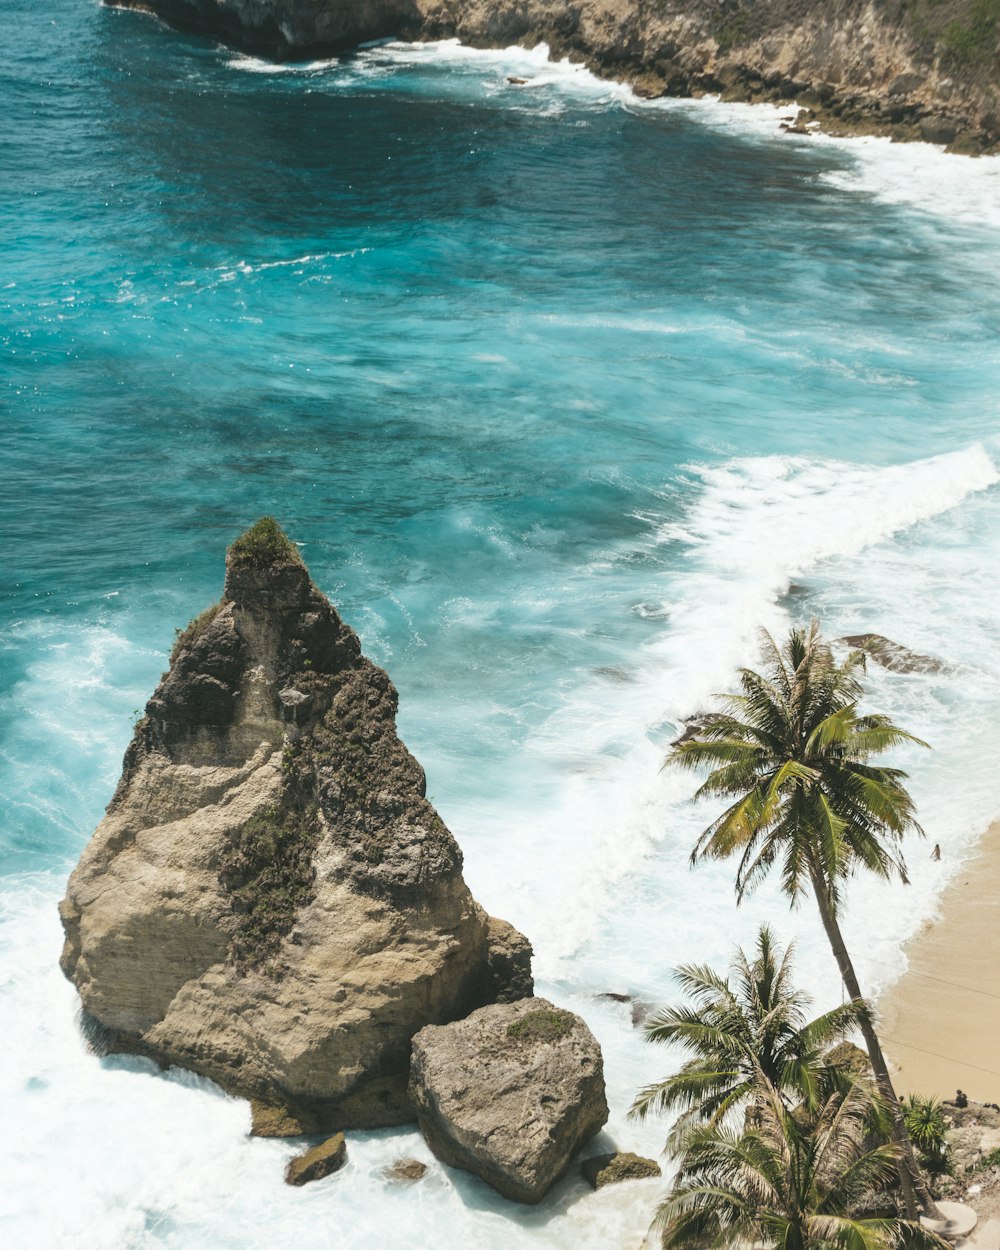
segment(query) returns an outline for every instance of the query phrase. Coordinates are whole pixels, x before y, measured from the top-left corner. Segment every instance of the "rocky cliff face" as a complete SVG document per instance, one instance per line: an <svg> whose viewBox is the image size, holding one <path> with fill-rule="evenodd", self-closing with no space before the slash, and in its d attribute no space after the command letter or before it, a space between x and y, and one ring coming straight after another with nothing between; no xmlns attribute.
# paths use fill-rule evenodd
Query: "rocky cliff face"
<svg viewBox="0 0 1000 1250"><path fill-rule="evenodd" d="M211 33L264 55L286 57L346 48L390 33L405 38L457 37L474 46L548 43L554 55L583 60L597 73L630 81L642 95L694 95L717 92L733 100L797 100L832 133L871 133L950 144L954 150L976 153L1000 148L1000 0L738 0L242 0L114 0L119 4L154 11L181 27Z"/></svg>
<svg viewBox="0 0 1000 1250"><path fill-rule="evenodd" d="M406 1091L411 1036L425 1025L458 1019L477 1006L531 994L530 946L512 927L485 915L464 884L460 848L425 797L424 772L395 734L396 692L386 674L363 656L356 636L312 583L296 551L273 522L263 521L230 548L223 598L179 635L168 670L149 702L128 750L117 791L70 881L61 912L67 937L61 963L109 1047L183 1065L281 1112L286 1130L377 1126L413 1118Z"/></svg>

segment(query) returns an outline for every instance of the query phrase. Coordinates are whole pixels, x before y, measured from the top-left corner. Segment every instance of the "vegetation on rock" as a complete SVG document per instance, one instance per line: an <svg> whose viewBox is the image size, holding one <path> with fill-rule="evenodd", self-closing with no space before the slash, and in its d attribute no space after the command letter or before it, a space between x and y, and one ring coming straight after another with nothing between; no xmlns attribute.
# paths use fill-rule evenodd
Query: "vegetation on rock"
<svg viewBox="0 0 1000 1250"><path fill-rule="evenodd" d="M215 618L222 606L221 602L216 602L205 609L191 620L186 627L175 631L175 639L170 655L169 661L172 666L183 650L193 645Z"/></svg>
<svg viewBox="0 0 1000 1250"><path fill-rule="evenodd" d="M905 1124L911 1141L920 1153L921 1163L933 1174L946 1171L948 1167L946 1129L943 1109L939 1101L933 1098L910 1095L906 1100L903 1107Z"/></svg>
<svg viewBox="0 0 1000 1250"><path fill-rule="evenodd" d="M276 564L286 563L303 564L297 548L287 537L275 519L269 516L261 518L232 543L227 552L229 562L236 567L266 568Z"/></svg>
<svg viewBox="0 0 1000 1250"><path fill-rule="evenodd" d="M569 1034L572 1030L575 1019L571 1012L544 1008L528 1012L517 1020L508 1025L506 1032L508 1037L524 1041L555 1041Z"/></svg>
<svg viewBox="0 0 1000 1250"><path fill-rule="evenodd" d="M289 809L273 805L252 817L236 836L221 866L220 880L229 893L237 923L230 947L231 959L242 972L258 968L277 952L281 940L293 927L297 912L312 900L315 877L313 855L319 832L319 822L315 809Z"/></svg>

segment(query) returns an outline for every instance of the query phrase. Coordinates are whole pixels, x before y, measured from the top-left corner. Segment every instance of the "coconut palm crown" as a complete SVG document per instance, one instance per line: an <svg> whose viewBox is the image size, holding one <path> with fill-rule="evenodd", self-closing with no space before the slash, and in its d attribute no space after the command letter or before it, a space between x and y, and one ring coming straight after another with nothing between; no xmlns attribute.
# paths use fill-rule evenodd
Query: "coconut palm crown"
<svg viewBox="0 0 1000 1250"><path fill-rule="evenodd" d="M680 1113L667 1145L676 1154L694 1126L724 1124L729 1112L743 1109L755 1095L759 1073L791 1104L812 1113L836 1087L842 1087L843 1074L828 1056L830 1047L858 1025L860 1006L853 1001L809 1020L810 998L792 983L793 946L783 951L768 926L760 927L752 959L738 948L726 978L707 966L685 965L675 971L675 979L688 1000L651 1015L645 1026L646 1041L681 1045L691 1056L676 1073L641 1090L629 1113L640 1120L653 1113Z"/></svg>
<svg viewBox="0 0 1000 1250"><path fill-rule="evenodd" d="M881 715L859 713L865 655L854 650L838 665L814 620L808 629L793 629L781 649L767 632L760 634L764 671L740 670L740 693L723 697L723 711L702 717L693 735L673 746L666 762L690 769L712 768L695 796L735 799L698 839L691 858L725 858L738 853L737 892L740 898L778 863L783 891L795 902L819 879L836 909L844 880L860 867L886 878L908 879L899 844L907 830L919 831L912 799L902 784L907 775L898 769L870 764L870 759L904 743L926 744Z"/></svg>
<svg viewBox="0 0 1000 1250"><path fill-rule="evenodd" d="M871 1144L866 1130L870 1119L870 1089L859 1081L842 1094L832 1094L818 1109L816 1117L805 1123L791 1113L763 1073L758 1073L755 1127L742 1131L733 1125L707 1124L690 1134L675 1184L656 1215L664 1250L722 1250L726 1247L758 1247L762 1250L883 1250L945 1250L947 1243L914 1221L896 1219L886 1195L896 1169L898 1147L892 1143Z"/></svg>

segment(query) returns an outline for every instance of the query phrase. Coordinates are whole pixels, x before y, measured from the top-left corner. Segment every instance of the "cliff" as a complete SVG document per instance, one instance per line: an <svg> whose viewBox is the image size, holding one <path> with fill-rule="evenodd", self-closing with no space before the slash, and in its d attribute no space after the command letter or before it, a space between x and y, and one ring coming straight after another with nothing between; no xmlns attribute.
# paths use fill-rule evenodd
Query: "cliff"
<svg viewBox="0 0 1000 1250"><path fill-rule="evenodd" d="M117 4L154 12L181 28L213 35L245 49L279 59L343 50L388 34L415 40L455 37L477 47L548 43L554 56L584 61L597 74L629 81L646 96L720 93L729 100L796 101L808 110L802 120L817 119L831 133L872 133L947 144L953 150L972 154L997 151L1000 146L1000 66L997 61L1000 0L538 0L114 0Z"/></svg>
<svg viewBox="0 0 1000 1250"><path fill-rule="evenodd" d="M169 666L136 728L115 795L70 879L61 911L66 937L61 967L77 986L92 1028L108 1049L141 1053L203 1073L230 1091L259 1101L258 1120L276 1132L390 1125L414 1117L406 1092L411 1038L420 1028L461 1018L477 1006L531 995L530 946L511 926L487 916L464 885L461 850L425 796L425 774L395 733L397 695L387 675L363 656L356 636L312 583L296 549L267 518L230 547L223 597L178 635Z"/></svg>

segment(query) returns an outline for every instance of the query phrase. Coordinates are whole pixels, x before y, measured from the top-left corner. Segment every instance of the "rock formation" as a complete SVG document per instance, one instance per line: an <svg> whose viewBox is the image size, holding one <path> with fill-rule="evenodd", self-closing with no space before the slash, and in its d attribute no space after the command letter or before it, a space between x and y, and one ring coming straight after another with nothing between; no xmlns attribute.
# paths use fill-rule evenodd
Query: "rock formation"
<svg viewBox="0 0 1000 1250"><path fill-rule="evenodd" d="M486 1003L532 993L529 945L513 928L486 915L463 882L461 850L425 796L424 772L395 735L396 692L386 674L363 656L356 636L312 583L297 551L272 520L264 519L229 548L223 598L178 635L169 666L136 728L116 793L69 883L61 909L66 939L61 965L79 990L85 1011L111 1050L140 1053L202 1073L232 1092L255 1099L255 1121L276 1134L395 1124L414 1118L406 1093L411 1036L427 1024L449 1022Z"/></svg>
<svg viewBox="0 0 1000 1250"><path fill-rule="evenodd" d="M589 1157L581 1163L581 1173L585 1180L595 1189L633 1179L647 1179L662 1176L662 1170L655 1160L639 1156L631 1152L620 1152Z"/></svg>
<svg viewBox="0 0 1000 1250"><path fill-rule="evenodd" d="M179 27L210 34L262 55L285 58L340 50L387 35L416 40L456 37L473 46L489 47L546 42L555 56L583 61L597 74L631 82L644 96L718 94L733 100L797 101L806 111L791 129L802 134L805 121L817 117L831 133L873 133L946 144L961 152L995 151L1000 143L1000 81L997 73L998 9L982 0L949 0L945 3L879 3L870 0L668 0L653 6L630 0L108 0L118 5L153 11Z"/></svg>
<svg viewBox="0 0 1000 1250"><path fill-rule="evenodd" d="M315 1180L323 1179L342 1168L347 1160L346 1142L343 1133L338 1133L290 1160L285 1171L285 1183L298 1187Z"/></svg>
<svg viewBox="0 0 1000 1250"><path fill-rule="evenodd" d="M505 1196L524 1203L537 1203L567 1169L576 1151L603 1126L608 1117L601 1053L598 1044L581 1018L538 997L507 1005L487 1006L456 1023L425 1028L414 1037L410 1092L424 1137L442 1162L474 1172Z"/></svg>

